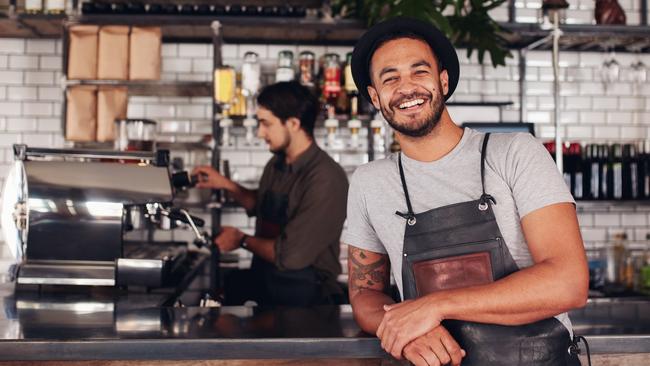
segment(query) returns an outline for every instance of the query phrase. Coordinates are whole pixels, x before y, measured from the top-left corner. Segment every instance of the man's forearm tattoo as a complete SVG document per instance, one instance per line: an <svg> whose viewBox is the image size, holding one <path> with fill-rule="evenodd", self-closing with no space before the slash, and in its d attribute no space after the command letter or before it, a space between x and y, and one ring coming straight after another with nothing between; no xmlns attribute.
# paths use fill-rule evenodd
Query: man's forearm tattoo
<svg viewBox="0 0 650 366"><path fill-rule="evenodd" d="M367 251L354 247L350 246L348 259L349 261L349 282L351 291L358 291L365 288L374 290L385 291L389 286L390 282L389 265L387 255L382 255L377 258L370 259ZM373 252L372 257L378 257Z"/></svg>

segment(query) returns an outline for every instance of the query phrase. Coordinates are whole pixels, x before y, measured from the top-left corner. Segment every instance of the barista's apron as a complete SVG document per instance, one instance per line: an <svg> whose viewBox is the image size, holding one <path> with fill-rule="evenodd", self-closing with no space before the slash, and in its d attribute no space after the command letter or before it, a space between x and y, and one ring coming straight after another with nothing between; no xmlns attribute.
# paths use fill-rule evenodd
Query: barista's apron
<svg viewBox="0 0 650 366"><path fill-rule="evenodd" d="M322 288L319 273L312 266L298 270L278 270L276 266L255 255L252 261L251 270L255 279L261 286L261 292L258 298L260 305L279 305L302 306L314 305L324 302L321 293ZM288 224L288 194L266 191L263 197L257 219L258 223L256 236L268 239L276 239L282 235L283 229Z"/></svg>
<svg viewBox="0 0 650 366"><path fill-rule="evenodd" d="M399 171L408 210L407 213L396 212L407 221L404 238L402 271L404 299L412 299L440 290L486 284L504 277L519 270L503 239L492 209L492 204L496 204L494 198L485 192L485 158L489 134L485 134L481 155L481 179L483 192L478 200L458 203L415 214L412 208L400 156L399 161ZM568 352L571 341L569 332L564 325L555 318L549 318L531 324L519 326L505 326L453 320L443 321L443 325L467 353L462 362L463 366L479 365L484 366L497 365L510 366L521 365L534 366L579 365L579 360Z"/></svg>

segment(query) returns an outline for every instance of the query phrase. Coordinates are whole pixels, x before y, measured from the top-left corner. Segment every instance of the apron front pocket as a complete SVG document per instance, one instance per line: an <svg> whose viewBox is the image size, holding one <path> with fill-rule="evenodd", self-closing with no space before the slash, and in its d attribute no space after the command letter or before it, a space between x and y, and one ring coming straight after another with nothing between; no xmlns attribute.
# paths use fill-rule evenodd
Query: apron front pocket
<svg viewBox="0 0 650 366"><path fill-rule="evenodd" d="M413 281L409 281L416 297L423 296L436 291L487 284L503 277L516 269L506 268L506 261L504 257L504 243L501 237L477 242L449 245L430 249L411 255L405 254L407 274Z"/></svg>

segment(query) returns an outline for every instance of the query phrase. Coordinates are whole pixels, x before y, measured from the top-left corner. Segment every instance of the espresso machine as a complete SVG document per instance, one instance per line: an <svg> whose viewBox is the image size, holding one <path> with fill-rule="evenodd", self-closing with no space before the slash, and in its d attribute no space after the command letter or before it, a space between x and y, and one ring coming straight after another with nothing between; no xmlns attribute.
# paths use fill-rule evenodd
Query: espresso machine
<svg viewBox="0 0 650 366"><path fill-rule="evenodd" d="M13 272L17 285L139 286L160 287L174 283L176 278L203 257L209 257L209 251L195 250L209 243L208 235L200 231L204 221L182 209L172 208L174 190L170 181L168 152L133 152L31 148L24 145L14 145L15 160L6 181L2 199L1 223L5 240L16 261ZM195 246L185 243L170 245L140 241L125 240L127 232L144 225L149 228L168 229L176 224L190 226L196 237Z"/></svg>

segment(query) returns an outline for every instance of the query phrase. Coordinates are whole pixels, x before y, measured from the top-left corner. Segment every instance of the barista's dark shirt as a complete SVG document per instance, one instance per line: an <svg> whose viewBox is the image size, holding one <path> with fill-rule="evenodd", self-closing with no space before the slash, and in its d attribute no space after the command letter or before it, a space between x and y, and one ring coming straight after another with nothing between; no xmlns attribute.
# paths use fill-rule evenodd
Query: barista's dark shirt
<svg viewBox="0 0 650 366"><path fill-rule="evenodd" d="M255 213L257 217L256 236L261 230L262 205L269 190L275 194L286 194L286 212L277 213L280 222L280 234L275 243L275 265L280 270L296 270L313 266L324 278L325 293L336 293L336 277L342 272L339 260L340 248L340 237L345 219L348 183L345 171L327 154L314 143L291 164L286 164L283 155L276 155L267 163L260 182Z"/></svg>

